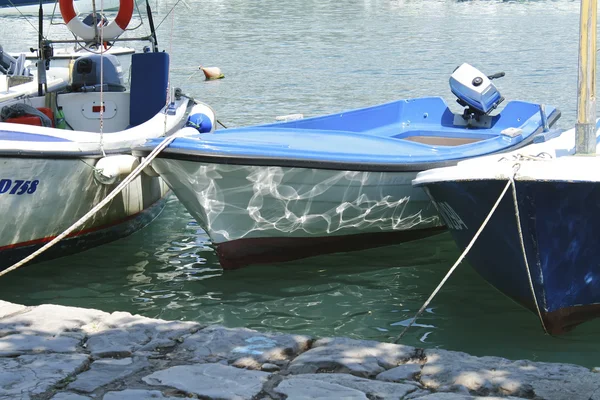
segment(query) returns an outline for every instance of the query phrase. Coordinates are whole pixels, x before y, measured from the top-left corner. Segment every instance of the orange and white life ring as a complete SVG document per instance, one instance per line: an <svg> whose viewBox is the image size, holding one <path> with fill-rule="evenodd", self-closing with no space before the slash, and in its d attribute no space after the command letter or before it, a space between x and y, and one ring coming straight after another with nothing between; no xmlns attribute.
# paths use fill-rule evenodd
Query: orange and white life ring
<svg viewBox="0 0 600 400"><path fill-rule="evenodd" d="M74 8L73 0L59 0L60 11L64 21L70 31L78 37L86 41L93 40L96 35L96 31L93 26L89 26L85 24L78 18ZM120 0L120 5L116 18L103 28L103 40L112 40L118 37L124 32L130 21L133 13L134 5L134 0ZM100 35L100 27L98 32Z"/></svg>

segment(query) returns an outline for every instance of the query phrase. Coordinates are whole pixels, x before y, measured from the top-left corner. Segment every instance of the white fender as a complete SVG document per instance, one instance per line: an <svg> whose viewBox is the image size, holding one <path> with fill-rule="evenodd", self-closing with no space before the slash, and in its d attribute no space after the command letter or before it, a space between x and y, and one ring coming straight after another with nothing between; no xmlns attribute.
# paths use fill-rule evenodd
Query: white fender
<svg viewBox="0 0 600 400"><path fill-rule="evenodd" d="M107 156L100 159L95 166L95 177L101 184L114 184L119 177L129 175L140 163L137 157L130 155L114 155L110 156Z"/></svg>
<svg viewBox="0 0 600 400"><path fill-rule="evenodd" d="M159 177L159 175L156 171L152 166L152 161L147 167L143 169L143 173L151 177ZM145 159L145 158L144 156L142 159L142 163Z"/></svg>

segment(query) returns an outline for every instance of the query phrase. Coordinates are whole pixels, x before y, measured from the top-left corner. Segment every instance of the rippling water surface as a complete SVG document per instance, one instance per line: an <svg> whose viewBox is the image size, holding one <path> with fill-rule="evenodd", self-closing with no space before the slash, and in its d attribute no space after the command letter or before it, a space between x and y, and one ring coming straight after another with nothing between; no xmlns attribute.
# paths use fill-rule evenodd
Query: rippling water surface
<svg viewBox="0 0 600 400"><path fill-rule="evenodd" d="M556 105L564 112L559 127L571 127L575 122L579 3L574 1L540 1L328 0L264 0L188 0L190 10L181 1L172 15L165 17L175 0L153 2L160 46L172 53L172 82L186 91L212 105L225 125L236 126L273 121L275 116L294 113L310 116L390 101L399 98L438 95L453 103L448 86L449 75L461 62L468 62L488 73L505 71L507 76L496 83L507 100L522 99ZM396 338L460 254L448 234L402 245L354 253L331 255L272 266L259 266L223 273L207 236L173 196L161 216L147 228L123 240L70 257L23 268L0 279L0 298L25 304L53 303L102 309L108 311L122 310L154 317L326 336L337 335L388 341ZM463 263L406 336L403 343L519 359L570 362L595 367L600 321L587 323L565 337L545 337L535 316L498 293ZM0 43L7 51L20 51L35 44L35 29L21 18L0 18ZM220 66L227 78L206 83L196 71L197 65ZM63 27L52 27L50 34L59 33Z"/></svg>

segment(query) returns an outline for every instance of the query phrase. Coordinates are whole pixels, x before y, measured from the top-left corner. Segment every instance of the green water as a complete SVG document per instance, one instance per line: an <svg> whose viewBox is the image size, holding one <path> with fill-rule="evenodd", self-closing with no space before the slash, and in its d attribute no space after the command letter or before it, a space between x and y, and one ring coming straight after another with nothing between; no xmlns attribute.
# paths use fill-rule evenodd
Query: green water
<svg viewBox="0 0 600 400"><path fill-rule="evenodd" d="M223 272L204 232L197 227L185 210L173 196L162 215L149 227L125 239L64 259L38 264L12 273L1 280L2 299L29 305L51 303L101 309L107 311L127 311L157 318L192 320L207 324L217 323L225 326L291 332L319 336L339 336L386 341L393 341L424 302L459 255L449 235L445 234L417 242L366 251L326 256L274 266L258 266L240 270ZM600 330L600 321L583 325L571 334L557 338L544 335L535 315L509 300L486 283L465 263L459 267L424 314L403 338L403 343L424 347L435 347L463 351L478 355L494 355L512 358L576 363L592 367L596 365L597 334Z"/></svg>
<svg viewBox="0 0 600 400"><path fill-rule="evenodd" d="M578 1L516 1L350 0L346 1L238 0L189 0L192 11L179 4L172 18L165 19L158 32L159 46L172 52L173 84L213 105L224 124L233 126L272 121L278 115L301 113L309 116L409 97L440 95L452 103L447 78L456 66L466 61L489 73L505 71L507 76L496 83L507 100L522 99L557 105L564 114L559 126L568 127L574 123L577 73ZM145 229L125 239L73 256L24 268L0 279L0 299L31 305L51 303L137 313L147 316L324 336L339 336L387 341L395 340L460 254L447 233L421 241L355 253L324 256L281 265L259 266L223 273L207 237L173 196L161 216ZM512 358L576 363L596 367L600 321L588 323L562 338L545 336L535 315L504 297L479 277L466 262L453 275L425 313L402 339L406 344ZM0 43L9 51L19 51L34 44L35 32L20 18L1 18ZM197 65L220 66L227 77L222 81L204 82L196 71ZM155 5L157 25L176 1L168 0Z"/></svg>

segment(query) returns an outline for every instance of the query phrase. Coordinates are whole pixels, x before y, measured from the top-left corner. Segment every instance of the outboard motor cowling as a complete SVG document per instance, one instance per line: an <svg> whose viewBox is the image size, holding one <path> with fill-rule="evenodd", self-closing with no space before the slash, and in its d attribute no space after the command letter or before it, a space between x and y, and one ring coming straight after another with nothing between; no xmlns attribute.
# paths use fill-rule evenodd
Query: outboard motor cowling
<svg viewBox="0 0 600 400"><path fill-rule="evenodd" d="M481 116L488 114L496 108L504 99L491 80L505 75L502 73L496 74L489 77L469 64L464 63L455 70L451 76L449 82L452 93L458 98L457 102L466 108L463 115L464 120L473 119L479 120Z"/></svg>
<svg viewBox="0 0 600 400"><path fill-rule="evenodd" d="M71 87L73 91L82 92L100 92L102 85L105 92L120 92L126 90L121 66L116 56L108 54L100 55L92 54L80 57L75 60L71 73ZM101 80L101 70L103 75Z"/></svg>

